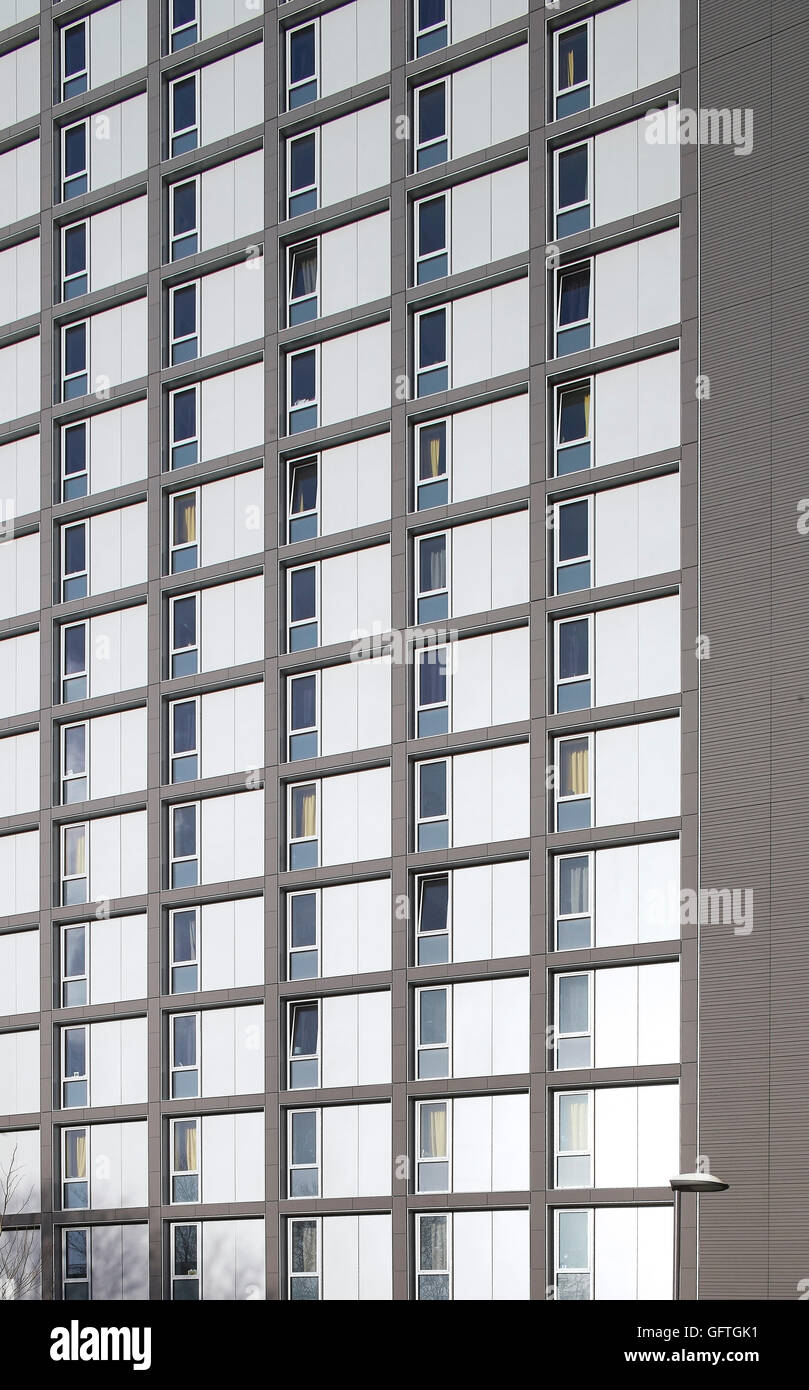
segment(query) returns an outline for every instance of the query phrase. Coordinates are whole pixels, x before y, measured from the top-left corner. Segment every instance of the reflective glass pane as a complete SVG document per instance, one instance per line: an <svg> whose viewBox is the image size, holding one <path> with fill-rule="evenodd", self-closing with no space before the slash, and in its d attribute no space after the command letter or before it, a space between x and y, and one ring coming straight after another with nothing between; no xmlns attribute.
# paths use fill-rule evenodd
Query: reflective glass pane
<svg viewBox="0 0 809 1390"><path fill-rule="evenodd" d="M317 1117L314 1111L297 1113L292 1115L292 1164L315 1164L317 1157Z"/></svg>
<svg viewBox="0 0 809 1390"><path fill-rule="evenodd" d="M561 1212L559 1216L558 1239L558 1269L589 1269L589 1215L586 1210L581 1211Z"/></svg>
<svg viewBox="0 0 809 1390"><path fill-rule="evenodd" d="M292 191L309 187L315 183L316 167L316 141L314 133L290 142L290 187Z"/></svg>
<svg viewBox="0 0 809 1390"><path fill-rule="evenodd" d="M559 679L565 679L586 674L589 668L589 626L586 618L564 623L559 628Z"/></svg>
<svg viewBox="0 0 809 1390"><path fill-rule="evenodd" d="M175 858L190 857L196 853L196 842L197 838L196 827L197 822L195 805L185 805L172 809L173 823L173 853Z"/></svg>
<svg viewBox="0 0 809 1390"><path fill-rule="evenodd" d="M440 83L421 90L419 100L419 116L418 139L420 144L443 137L446 132L445 101L445 85Z"/></svg>
<svg viewBox="0 0 809 1390"><path fill-rule="evenodd" d="M448 922L448 908L449 888L448 877L442 876L424 880L421 885L421 905L420 930L429 932L446 930Z"/></svg>
<svg viewBox="0 0 809 1390"><path fill-rule="evenodd" d="M585 201L587 197L588 185L588 150L586 145L580 145L559 155L558 170L559 187L558 194L558 206L562 208Z"/></svg>
<svg viewBox="0 0 809 1390"><path fill-rule="evenodd" d="M196 1015L186 1015L173 1018L173 1065L182 1067L196 1065Z"/></svg>
<svg viewBox="0 0 809 1390"><path fill-rule="evenodd" d="M311 1056L317 1053L318 1037L318 1010L315 1004L293 1006L292 1045L292 1056Z"/></svg>
<svg viewBox="0 0 809 1390"><path fill-rule="evenodd" d="M316 901L315 894L304 894L291 898L291 946L296 947L305 947L314 946L316 942Z"/></svg>
<svg viewBox="0 0 809 1390"><path fill-rule="evenodd" d="M589 977L583 974L570 977L562 977L559 982L559 1016L558 1025L561 1033L585 1033L589 1026Z"/></svg>
<svg viewBox="0 0 809 1390"><path fill-rule="evenodd" d="M586 856L562 859L559 868L559 912L564 915L586 913L589 905L589 865Z"/></svg>
<svg viewBox="0 0 809 1390"><path fill-rule="evenodd" d="M420 798L419 813L422 818L441 816L447 814L447 767L444 761L422 765L420 773Z"/></svg>
<svg viewBox="0 0 809 1390"><path fill-rule="evenodd" d="M445 362L447 358L446 323L446 310L440 310L424 313L419 320L419 367L423 368Z"/></svg>
<svg viewBox="0 0 809 1390"><path fill-rule="evenodd" d="M446 1042L447 1036L447 991L443 989L422 991L419 998L420 1020L420 1044L440 1044Z"/></svg>

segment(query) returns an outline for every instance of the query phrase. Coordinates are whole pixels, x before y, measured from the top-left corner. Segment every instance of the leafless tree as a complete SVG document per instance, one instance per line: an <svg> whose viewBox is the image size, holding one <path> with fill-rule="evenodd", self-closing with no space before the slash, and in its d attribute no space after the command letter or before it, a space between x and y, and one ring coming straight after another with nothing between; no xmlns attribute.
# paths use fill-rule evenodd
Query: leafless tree
<svg viewBox="0 0 809 1390"><path fill-rule="evenodd" d="M24 1211L32 1195L33 1186L23 1189L25 1172L17 1160L16 1144L5 1168L0 1164L0 1300L20 1300L35 1296L39 1291L40 1275L36 1228L29 1226L12 1227L7 1224L10 1214Z"/></svg>

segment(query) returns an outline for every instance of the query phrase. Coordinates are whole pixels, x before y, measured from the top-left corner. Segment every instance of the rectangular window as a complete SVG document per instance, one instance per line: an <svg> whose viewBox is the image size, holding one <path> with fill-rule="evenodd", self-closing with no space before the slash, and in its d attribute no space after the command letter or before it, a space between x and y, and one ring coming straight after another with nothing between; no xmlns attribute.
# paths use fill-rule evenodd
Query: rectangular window
<svg viewBox="0 0 809 1390"><path fill-rule="evenodd" d="M588 20L556 31L554 38L554 89L555 99L554 118L561 119L591 106L590 70L589 57L592 32L592 20Z"/></svg>
<svg viewBox="0 0 809 1390"><path fill-rule="evenodd" d="M197 908L184 908L171 911L169 924L170 940L170 984L172 993L196 992L200 987L200 961L199 957L200 941Z"/></svg>
<svg viewBox="0 0 809 1390"><path fill-rule="evenodd" d="M418 1150L416 1191L420 1193L431 1192L448 1192L450 1187L451 1119L451 1103L446 1101L423 1101L416 1104L416 1129Z"/></svg>
<svg viewBox="0 0 809 1390"><path fill-rule="evenodd" d="M199 1060L200 1052L199 1043L200 1017L198 1013L172 1015L169 1021L170 1038L171 1099L186 1098L199 1096Z"/></svg>
<svg viewBox="0 0 809 1390"><path fill-rule="evenodd" d="M66 703L87 698L88 691L87 644L87 622L82 622L63 627L61 631L62 666L61 699Z"/></svg>
<svg viewBox="0 0 809 1390"><path fill-rule="evenodd" d="M62 50L62 69L61 100L65 101L88 90L89 81L88 68L87 17L66 27L61 30Z"/></svg>
<svg viewBox="0 0 809 1390"><path fill-rule="evenodd" d="M451 781L449 759L428 761L417 764L417 850L421 852L447 848L449 844L450 785Z"/></svg>
<svg viewBox="0 0 809 1390"><path fill-rule="evenodd" d="M447 1078L450 1074L451 1014L449 987L416 989L415 1004L417 1028L417 1079Z"/></svg>
<svg viewBox="0 0 809 1390"><path fill-rule="evenodd" d="M62 1296L65 1301L89 1301L91 1296L90 1289L90 1232L88 1228L64 1228L62 1235Z"/></svg>
<svg viewBox="0 0 809 1390"><path fill-rule="evenodd" d="M287 925L289 964L288 971L290 980L314 978L319 975L320 896L317 891L287 894Z"/></svg>
<svg viewBox="0 0 809 1390"><path fill-rule="evenodd" d="M447 646L431 646L417 651L415 668L416 692L416 716L417 738L426 737L448 732L450 724L449 712L450 682L449 674L450 664L448 660L449 650Z"/></svg>
<svg viewBox="0 0 809 1390"><path fill-rule="evenodd" d="M591 466L591 409L592 381L588 380L557 388L556 405L556 475L563 475Z"/></svg>
<svg viewBox="0 0 809 1390"><path fill-rule="evenodd" d="M88 1104L88 1048L87 1025L62 1028L62 1108L72 1108L83 1107Z"/></svg>
<svg viewBox="0 0 809 1390"><path fill-rule="evenodd" d="M175 156L196 149L199 143L198 73L193 73L170 82L169 87L170 133L170 156Z"/></svg>
<svg viewBox="0 0 809 1390"><path fill-rule="evenodd" d="M450 324L450 312L447 306L436 309L426 310L416 314L417 397L449 390Z"/></svg>
<svg viewBox="0 0 809 1390"><path fill-rule="evenodd" d="M170 185L169 192L170 254L171 262L199 252L199 177L195 176L189 179Z"/></svg>
<svg viewBox="0 0 809 1390"><path fill-rule="evenodd" d="M317 99L318 95L318 22L314 21L287 31L287 108L291 109L299 107Z"/></svg>
<svg viewBox="0 0 809 1390"><path fill-rule="evenodd" d="M554 1152L554 1185L558 1188L587 1188L591 1186L593 1144L592 1121L592 1092L560 1092L555 1095Z"/></svg>
<svg viewBox="0 0 809 1390"><path fill-rule="evenodd" d="M592 669L591 664L592 642L592 617L586 615L560 621L554 624L556 683L555 698L556 713L565 713L588 708L592 703Z"/></svg>
<svg viewBox="0 0 809 1390"><path fill-rule="evenodd" d="M88 773L89 729L88 722L65 725L61 730L61 804L68 804L85 801L88 796Z"/></svg>
<svg viewBox="0 0 809 1390"><path fill-rule="evenodd" d="M170 706L171 783L177 783L196 780L200 776L199 755L199 697L173 701Z"/></svg>
<svg viewBox="0 0 809 1390"><path fill-rule="evenodd" d="M417 538L417 574L416 617L419 624L449 618L449 598L448 577L450 569L449 558L449 532L442 532Z"/></svg>
<svg viewBox="0 0 809 1390"><path fill-rule="evenodd" d="M62 501L72 500L88 495L88 429L87 422L83 422L63 427L61 435L62 491Z"/></svg>
<svg viewBox="0 0 809 1390"><path fill-rule="evenodd" d="M89 221L85 220L62 229L62 300L66 301L87 293L89 288L88 257Z"/></svg>
<svg viewBox="0 0 809 1390"><path fill-rule="evenodd" d="M554 949L560 951L587 948L592 945L593 893L592 885L593 871L593 861L591 853L559 856L556 861L555 914L555 938Z"/></svg>
<svg viewBox="0 0 809 1390"><path fill-rule="evenodd" d="M62 589L61 598L63 602L86 597L88 590L88 521L82 521L61 528L62 573Z"/></svg>
<svg viewBox="0 0 809 1390"><path fill-rule="evenodd" d="M592 1211L582 1208L556 1212L555 1253L554 1271L555 1285L555 1298L560 1301L589 1301L592 1297Z"/></svg>
<svg viewBox="0 0 809 1390"><path fill-rule="evenodd" d="M555 235L559 238L589 229L591 221L591 201L590 178L591 141L585 141L555 152L556 176L555 180L556 202Z"/></svg>
<svg viewBox="0 0 809 1390"><path fill-rule="evenodd" d="M200 1295L201 1270L199 1261L200 1241L200 1223L173 1224L171 1228L172 1301L199 1301Z"/></svg>
<svg viewBox="0 0 809 1390"><path fill-rule="evenodd" d="M199 282L196 281L170 289L169 309L170 317L170 362L173 366L199 357L199 314L198 310Z"/></svg>
<svg viewBox="0 0 809 1390"><path fill-rule="evenodd" d="M451 922L450 877L447 873L420 877L416 881L417 924L416 964L424 965L450 962L451 954L450 930Z"/></svg>
<svg viewBox="0 0 809 1390"><path fill-rule="evenodd" d="M62 400L68 400L87 394L89 389L88 358L89 323L85 321L62 327Z"/></svg>
<svg viewBox="0 0 809 1390"><path fill-rule="evenodd" d="M318 783L291 785L288 790L289 837L289 855L288 868L292 870L317 867L319 860L319 810Z"/></svg>
<svg viewBox="0 0 809 1390"><path fill-rule="evenodd" d="M288 570L287 588L288 600L288 623L287 646L290 653L318 646L319 568L316 564Z"/></svg>
<svg viewBox="0 0 809 1390"><path fill-rule="evenodd" d="M442 193L418 201L414 208L414 215L416 234L416 283L421 284L449 275L449 194Z"/></svg>
<svg viewBox="0 0 809 1390"><path fill-rule="evenodd" d="M171 1203L197 1203L200 1199L200 1166L199 1123L196 1118L182 1118L171 1121Z"/></svg>
<svg viewBox="0 0 809 1390"><path fill-rule="evenodd" d="M196 886L199 880L199 803L192 802L170 807L170 888Z"/></svg>
<svg viewBox="0 0 809 1390"><path fill-rule="evenodd" d="M592 271L592 260L559 269L556 278L556 306L555 351L558 357L590 348L592 328L592 298L591 293Z"/></svg>
<svg viewBox="0 0 809 1390"><path fill-rule="evenodd" d="M447 10L448 0L416 0L415 7L416 33L416 57L421 57L447 46L449 42L449 28Z"/></svg>
<svg viewBox="0 0 809 1390"><path fill-rule="evenodd" d="M288 524L288 542L293 543L302 540L315 538L319 532L319 522L318 509L319 493L318 480L319 476L318 455L289 461Z"/></svg>
<svg viewBox="0 0 809 1390"><path fill-rule="evenodd" d="M292 434L297 433L317 427L319 391L318 385L319 367L319 351L315 347L288 354L287 361L288 404L288 422L287 433Z"/></svg>
<svg viewBox="0 0 809 1390"><path fill-rule="evenodd" d="M198 400L198 384L176 390L170 394L169 405L170 439L170 465L171 469L195 465L199 461Z"/></svg>
<svg viewBox="0 0 809 1390"><path fill-rule="evenodd" d="M88 881L87 850L88 828L87 824L75 824L62 827L62 858L61 905L69 905L85 903L88 899Z"/></svg>
<svg viewBox="0 0 809 1390"><path fill-rule="evenodd" d="M319 746L318 730L319 720L319 673L309 673L290 678L287 685L288 701L287 707L289 726L289 761L318 756Z"/></svg>
<svg viewBox="0 0 809 1390"><path fill-rule="evenodd" d="M89 996L88 990L89 968L89 931L86 923L63 925L61 929L61 1007L74 1007L87 1005Z"/></svg>
<svg viewBox="0 0 809 1390"><path fill-rule="evenodd" d="M288 1198L317 1198L320 1194L320 1112L314 1109L289 1112L287 1141L289 1158L288 1177Z"/></svg>
<svg viewBox="0 0 809 1390"><path fill-rule="evenodd" d="M447 1301L451 1299L451 1264L450 1257L452 1217L447 1214L428 1213L416 1215L417 1285L417 1297L419 1301Z"/></svg>
<svg viewBox="0 0 809 1390"><path fill-rule="evenodd" d="M199 512L199 493L197 488L191 491L172 495L170 500L171 518L170 573L178 573L196 568L199 562L198 555L198 542L197 519Z"/></svg>
<svg viewBox="0 0 809 1390"><path fill-rule="evenodd" d="M586 734L557 740L555 764L557 780L556 795L556 831L577 830L590 827L591 823L592 789L590 772L591 758L591 736Z"/></svg>
<svg viewBox="0 0 809 1390"><path fill-rule="evenodd" d="M171 642L170 675L174 678L197 673L199 662L198 611L198 594L191 594L170 599L170 624Z"/></svg>
<svg viewBox="0 0 809 1390"><path fill-rule="evenodd" d="M318 176L319 134L316 130L290 139L287 143L287 164L288 192L287 217L291 218L317 209L319 199Z"/></svg>
<svg viewBox="0 0 809 1390"><path fill-rule="evenodd" d="M196 43L198 39L197 7L196 0L169 0L170 51L174 52Z"/></svg>
<svg viewBox="0 0 809 1390"><path fill-rule="evenodd" d="M89 1182L90 1162L90 1131L87 1127L66 1128L62 1132L62 1210L87 1209L90 1205Z"/></svg>
<svg viewBox="0 0 809 1390"><path fill-rule="evenodd" d="M556 1040L555 1065L556 1070L586 1068L593 1066L592 1049L592 971L559 975L556 977L555 1002Z"/></svg>
<svg viewBox="0 0 809 1390"><path fill-rule="evenodd" d="M416 504L418 511L449 502L449 479L451 431L447 420L436 420L416 427Z"/></svg>
<svg viewBox="0 0 809 1390"><path fill-rule="evenodd" d="M86 119L62 128L62 201L84 194L88 191L88 123Z"/></svg>
<svg viewBox="0 0 809 1390"><path fill-rule="evenodd" d="M294 1219L289 1222L289 1244L288 1257L289 1279L289 1297L291 1301L318 1301L320 1297L320 1219Z"/></svg>
<svg viewBox="0 0 809 1390"><path fill-rule="evenodd" d="M318 317L318 289L319 245L317 240L311 240L288 248L288 303L287 322L288 326L295 326Z"/></svg>
<svg viewBox="0 0 809 1390"><path fill-rule="evenodd" d="M319 1001L293 1002L289 1007L289 1089L317 1088L320 1084Z"/></svg>
<svg viewBox="0 0 809 1390"><path fill-rule="evenodd" d="M416 154L416 169L420 171L449 160L449 144L447 122L447 78L419 88L415 92L417 141Z"/></svg>
<svg viewBox="0 0 809 1390"><path fill-rule="evenodd" d="M557 504L554 510L555 564L555 581L554 590L556 594L564 594L591 587L592 581L591 573L592 551L592 516L591 499L585 498Z"/></svg>

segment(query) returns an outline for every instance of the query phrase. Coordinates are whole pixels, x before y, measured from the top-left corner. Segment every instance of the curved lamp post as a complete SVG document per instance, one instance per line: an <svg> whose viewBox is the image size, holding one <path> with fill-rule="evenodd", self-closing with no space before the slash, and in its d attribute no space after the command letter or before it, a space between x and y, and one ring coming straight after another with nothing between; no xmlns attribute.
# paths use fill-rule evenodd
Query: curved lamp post
<svg viewBox="0 0 809 1390"><path fill-rule="evenodd" d="M670 1185L674 1193L674 1263L673 1300L678 1301L680 1297L681 1231L681 1199L683 1193L703 1194L719 1192L729 1189L729 1184L707 1172L694 1172L687 1174L679 1174L670 1179Z"/></svg>

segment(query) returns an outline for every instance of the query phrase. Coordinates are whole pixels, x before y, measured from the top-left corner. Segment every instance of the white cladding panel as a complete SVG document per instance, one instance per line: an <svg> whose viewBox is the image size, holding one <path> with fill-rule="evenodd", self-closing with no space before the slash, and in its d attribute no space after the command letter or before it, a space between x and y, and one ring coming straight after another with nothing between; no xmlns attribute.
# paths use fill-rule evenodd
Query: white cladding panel
<svg viewBox="0 0 809 1390"><path fill-rule="evenodd" d="M0 837L0 917L35 911L39 909L39 830L34 830Z"/></svg>
<svg viewBox="0 0 809 1390"><path fill-rule="evenodd" d="M40 435L33 434L0 446L0 497L13 500L14 516L19 517L39 509L40 499L39 459L40 455Z"/></svg>
<svg viewBox="0 0 809 1390"><path fill-rule="evenodd" d="M0 719L37 709L39 705L39 651L40 635L37 631L32 633L5 639L0 644Z"/></svg>
<svg viewBox="0 0 809 1390"><path fill-rule="evenodd" d="M39 934L38 929L0 934L0 1016L38 1012L40 998L39 975Z"/></svg>
<svg viewBox="0 0 809 1390"><path fill-rule="evenodd" d="M384 433L323 450L320 456L320 529L322 535L352 529L386 519L390 516L390 489L391 453L390 434Z"/></svg>
<svg viewBox="0 0 809 1390"><path fill-rule="evenodd" d="M40 207L40 144L38 138L15 147L0 155L0 204L5 210L5 221L10 225L38 212Z"/></svg>

